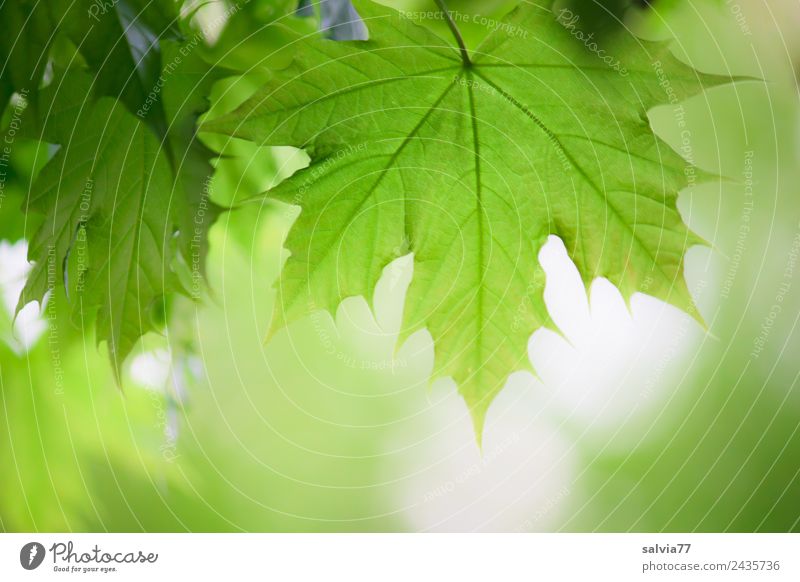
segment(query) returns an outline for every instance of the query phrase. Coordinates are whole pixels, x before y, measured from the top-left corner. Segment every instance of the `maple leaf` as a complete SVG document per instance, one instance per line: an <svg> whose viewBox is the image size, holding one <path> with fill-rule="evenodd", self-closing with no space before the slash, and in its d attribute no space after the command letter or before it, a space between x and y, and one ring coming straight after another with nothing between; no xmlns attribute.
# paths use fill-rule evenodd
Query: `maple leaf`
<svg viewBox="0 0 800 582"><path fill-rule="evenodd" d="M196 119L208 108L207 93L223 72L205 63L198 53L200 34L181 38L174 3L164 0L157 2L123 0L105 6L85 0L67 5L58 0L52 4L6 4L0 12L19 21L28 15L32 24L22 28L25 46L37 47L39 61L50 64L51 78L40 88L42 71L24 66L33 58L14 43L0 43L0 56L7 53L9 65L2 73L11 89L25 90L27 109L19 135L60 146L31 187L23 211L43 215L43 222L30 239L29 259L34 263L18 303L18 310L31 301L43 302L47 293L62 283L81 323L97 312L97 340L107 341L114 369L118 378L121 364L141 336L156 327L165 298L177 291L188 292L185 280L182 289L174 269L185 271L191 266L195 284L201 278L207 251L207 233L221 210L210 200L207 184L213 172L210 159L214 154L196 139Z"/></svg>
<svg viewBox="0 0 800 582"><path fill-rule="evenodd" d="M36 259L19 300L18 309L31 301L42 302L47 292L63 282L72 299L75 316L82 321L97 311L97 341L107 340L115 372L138 338L153 327L149 312L164 294L177 289L177 281L171 273L168 249L173 230L169 209L173 178L167 159L157 137L116 99L103 97L95 101L89 96L90 77L74 72L57 85L58 90L45 89L41 107L56 121L45 125L41 137L64 145L42 170L31 190L25 210L44 214L44 221L30 241L29 256ZM71 271L76 277L71 281L67 280Z"/></svg>
<svg viewBox="0 0 800 582"><path fill-rule="evenodd" d="M414 253L414 275L406 300L401 340L425 327L434 339L435 377L452 376L471 410L479 439L488 407L513 371L532 369L526 352L529 339L538 328L553 327L543 299L544 278L537 254L551 234L561 238L587 286L598 276L611 280L626 298L640 290L692 312L693 304L682 274L686 248L702 241L687 229L675 205L680 189L707 177L654 136L646 112L656 105L676 102L731 79L700 74L672 56L666 43L646 42L629 35L616 35L605 48L580 31L580 23L547 2L521 4L472 52L464 46L452 21L458 46L394 11L368 2L354 3L371 33L368 41L336 43L314 38L297 45L295 60L236 111L206 124L203 129L271 145L286 145L307 149L311 165L266 194L266 199L300 206L302 211L285 243L291 254L282 273L273 326L284 326L317 310L333 311L349 296L371 296L385 266L402 253Z"/></svg>

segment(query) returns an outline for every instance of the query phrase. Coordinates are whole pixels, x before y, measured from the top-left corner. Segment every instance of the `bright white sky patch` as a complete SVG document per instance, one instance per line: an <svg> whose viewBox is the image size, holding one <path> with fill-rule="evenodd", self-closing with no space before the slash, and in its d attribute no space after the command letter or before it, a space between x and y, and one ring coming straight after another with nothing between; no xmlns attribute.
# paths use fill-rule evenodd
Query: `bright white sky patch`
<svg viewBox="0 0 800 582"><path fill-rule="evenodd" d="M30 265L27 260L27 242L23 240L11 243L3 239L0 243L0 292L2 296L3 305L9 318L13 318L20 295L25 284ZM30 303L22 309L17 317L11 334L4 332L0 336L16 353L21 354L27 352L36 342L47 329L47 323L40 315L40 310L37 303Z"/></svg>
<svg viewBox="0 0 800 582"><path fill-rule="evenodd" d="M608 280L598 279L592 284L588 298L577 270L567 255L563 243L552 236L539 257L547 274L546 301L551 314L564 337L545 329L537 332L532 339L529 352L533 363L544 385L539 391L549 412L561 421L580 426L583 431L618 431L623 424L638 421L643 413L651 412L667 396L666 391L673 385L686 356L699 344L704 333L700 325L684 312L652 297L638 294L632 298L629 310L618 290Z"/></svg>
<svg viewBox="0 0 800 582"><path fill-rule="evenodd" d="M545 329L537 332L530 341L529 354L540 380L523 373L513 375L488 412L482 455L478 452L468 411L452 382L438 382L420 406L420 439L405 455L406 473L397 502L413 530L454 531L544 531L558 526L573 493L577 452L583 441L606 449L635 446L627 429L635 428L642 435L684 370L689 356L703 338L704 330L689 315L659 300L638 293L631 300L630 311L618 290L608 280L595 280L588 294L560 239L552 236L539 256L547 276L545 301L563 336ZM387 268L381 289L393 280L407 281L395 271L403 265ZM378 322L383 319L378 301Z"/></svg>
<svg viewBox="0 0 800 582"><path fill-rule="evenodd" d="M165 349L156 349L136 355L131 362L129 372L133 381L142 386L151 390L160 391L165 391L170 374L172 364L170 352Z"/></svg>

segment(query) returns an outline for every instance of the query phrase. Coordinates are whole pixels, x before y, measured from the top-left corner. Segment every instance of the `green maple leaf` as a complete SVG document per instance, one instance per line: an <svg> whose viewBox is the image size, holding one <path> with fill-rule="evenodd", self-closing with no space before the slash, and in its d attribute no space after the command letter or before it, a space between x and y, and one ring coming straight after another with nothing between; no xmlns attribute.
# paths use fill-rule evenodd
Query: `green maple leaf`
<svg viewBox="0 0 800 582"><path fill-rule="evenodd" d="M205 129L267 144L306 148L312 164L267 194L267 198L303 208L286 244L291 253L281 278L274 325L282 326L320 309L332 311L349 296L371 296L384 267L401 254L413 252L415 273L407 296L401 340L418 329L427 328L435 341L435 376L454 377L472 413L479 438L488 407L513 371L532 369L526 352L529 339L538 328L553 327L543 299L544 278L537 256L549 235L560 236L586 284L605 276L627 297L640 290L690 311L693 303L682 274L686 248L701 241L686 228L675 205L679 190L702 175L655 136L645 113L655 105L681 100L728 79L699 74L670 55L667 45L618 35L600 56L553 12L552 2L523 3L506 17L502 25L470 54L395 12L365 1L355 4L370 31L370 41L342 43L311 39L299 46L292 66L278 73L262 90L233 113L208 123Z"/></svg>
<svg viewBox="0 0 800 582"><path fill-rule="evenodd" d="M118 99L106 96L110 90L101 71L76 64L64 71L54 67L53 81L28 99L32 113L24 119L20 135L60 146L32 186L24 210L45 216L43 222L30 240L29 259L34 263L18 303L18 309L31 301L42 302L47 293L63 283L81 325L96 314L97 340L107 342L117 377L122 363L140 337L156 327L165 298L175 292L189 293L190 276L193 297L200 288L207 248L207 233L221 210L209 199L208 183L213 172L210 160L214 154L196 139L196 118L208 108L206 97L212 85L223 73L207 65L196 51L201 39L196 34L181 43L170 38L158 40L158 53L165 58L163 68L153 79L145 98L141 83L134 92L121 92ZM93 39L101 44L92 50L99 55L108 39ZM124 43L127 37L119 37L113 43Z"/></svg>
<svg viewBox="0 0 800 582"><path fill-rule="evenodd" d="M42 109L48 111L54 121L44 124L42 138L63 145L41 172L30 192L25 211L44 214L44 221L30 242L29 256L35 261L19 301L20 308L30 301L42 301L46 293L62 283L66 286L77 318L83 321L97 312L97 341L107 341L116 372L138 338L153 327L149 312L167 292L176 289L176 280L170 269L168 247L173 231L169 209L172 174L161 144L148 127L130 113L120 101L105 97L94 100L90 94L91 78L74 71L57 84L58 90L44 90ZM72 281L68 281L70 271L78 276ZM69 262L75 263L75 269L69 270Z"/></svg>

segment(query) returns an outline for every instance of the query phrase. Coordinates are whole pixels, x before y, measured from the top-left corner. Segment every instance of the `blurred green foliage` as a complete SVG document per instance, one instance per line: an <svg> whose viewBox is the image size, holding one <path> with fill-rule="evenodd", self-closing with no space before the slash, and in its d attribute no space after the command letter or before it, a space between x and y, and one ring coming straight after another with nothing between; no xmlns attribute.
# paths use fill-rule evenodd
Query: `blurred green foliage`
<svg viewBox="0 0 800 582"><path fill-rule="evenodd" d="M331 531L405 530L414 528L398 498L408 476L397 463L405 445L398 435L411 435L425 446L438 437L417 418L427 403L428 352L418 346L397 369L363 369L362 362L396 362L392 337L364 342L361 330L376 323L357 301L336 318L311 318L263 345L274 298L272 285L285 258L281 242L294 216L270 208L246 207L223 215L211 232L208 293L201 303L182 298L171 303L164 335L150 334L137 351L170 350L176 361L194 362L195 375L175 363L165 381L146 388L127 367L122 388L116 386L106 356L97 348L92 330L71 316L70 299L61 291L50 297L43 314L50 326L30 351L20 353L0 340L0 531ZM685 215L691 226L713 243L720 260L706 266L721 284L704 292L708 335L686 360L666 361L673 389L637 430L617 443L566 430L576 456L574 480L548 528L572 531L800 531L800 396L798 373L800 295L790 260L800 230L798 108L795 78L796 34L790 17L778 18L784 29L755 9L748 11L749 36L726 4L695 2L675 7L669 14L637 15L636 30L650 38L676 38L676 51L702 71L752 76L769 80L716 89L685 105L698 164L731 179L684 194ZM244 75L216 84L211 115L229 110L250 95L270 69L291 57L280 49L292 35L311 33L317 24L287 15L276 24L272 2L253 0L231 20L207 55ZM226 207L266 189L304 163L301 154L212 139L207 145L217 154L213 199ZM16 140L0 207L0 237L11 242L28 236L37 225L20 219L19 207L52 148L21 138ZM742 242L746 156L752 155L754 186L751 228ZM676 148L682 139L671 109L650 116L659 134ZM463 1L450 7L501 15L512 3ZM11 315L0 308L0 325L11 330ZM479 27L466 33L472 43L483 34ZM407 0L406 9L431 4ZM734 279L727 293L720 291L728 278ZM774 8L792 12L788 2ZM4 128L13 112L5 109ZM781 314L769 317L777 303Z"/></svg>

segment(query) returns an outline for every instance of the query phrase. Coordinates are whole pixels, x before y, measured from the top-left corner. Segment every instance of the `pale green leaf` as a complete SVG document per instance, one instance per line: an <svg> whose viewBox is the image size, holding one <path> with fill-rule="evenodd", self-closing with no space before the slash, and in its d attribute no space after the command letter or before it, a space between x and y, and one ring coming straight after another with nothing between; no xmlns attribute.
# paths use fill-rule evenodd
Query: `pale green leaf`
<svg viewBox="0 0 800 582"><path fill-rule="evenodd" d="M281 278L274 325L282 326L318 310L334 311L343 298L360 295L370 298L385 265L403 253L413 252L415 273L406 302L402 337L426 327L435 341L435 376L453 376L470 407L479 436L488 406L514 371L530 369L526 346L533 331L551 324L543 298L544 280L537 255L550 234L561 237L586 284L598 277L609 278L626 297L640 290L691 311L693 303L682 274L686 248L700 241L686 227L676 207L678 192L694 178L706 178L656 137L649 126L647 111L655 105L679 101L726 80L697 73L671 56L667 46L616 34L601 56L558 21L551 2L523 3L463 62L454 44L388 9L365 1L355 4L370 31L370 41L338 43L312 38L297 46L296 60L236 111L207 125L206 129L266 144L306 148L312 164L267 194L268 198L303 207L286 244L291 253Z"/></svg>

